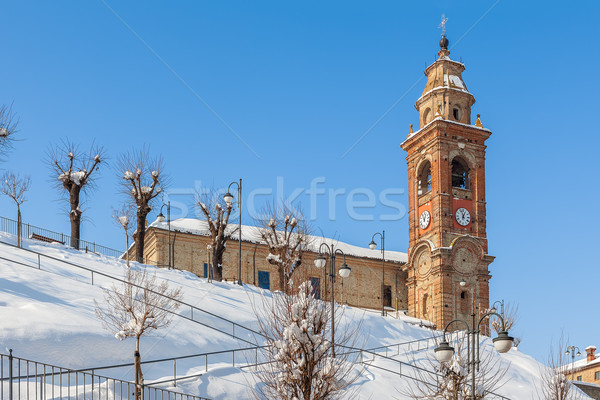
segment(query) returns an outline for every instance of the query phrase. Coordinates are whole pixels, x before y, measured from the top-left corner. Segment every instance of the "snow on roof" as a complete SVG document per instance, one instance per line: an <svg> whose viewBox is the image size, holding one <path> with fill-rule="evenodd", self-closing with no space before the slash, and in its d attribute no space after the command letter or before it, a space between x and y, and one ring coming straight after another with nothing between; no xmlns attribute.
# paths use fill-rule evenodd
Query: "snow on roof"
<svg viewBox="0 0 600 400"><path fill-rule="evenodd" d="M462 90L460 87L438 86L437 86L425 93L417 99L417 103L423 98L429 94L435 91L442 90L453 90L458 91L462 93L470 93L466 88L462 82L463 88ZM444 81L445 85L447 83L446 76L445 74L444 76ZM460 78L457 77L453 75L450 77L456 77L460 82Z"/></svg>
<svg viewBox="0 0 600 400"><path fill-rule="evenodd" d="M587 367L591 365L595 365L600 363L600 357L597 357L596 359L589 362L587 361L587 357L585 357L581 359L576 361L572 364L570 362L564 365L563 368L564 368L568 371L581 369Z"/></svg>
<svg viewBox="0 0 600 400"><path fill-rule="evenodd" d="M381 260L382 259L380 249L372 250L366 246L362 247L356 246L339 241L335 239L319 237L311 235L308 247L310 251L317 253L321 243L333 244L348 256ZM171 221L170 225L172 231L187 233L204 236L209 236L208 223L204 220L189 218L182 218ZM254 226L242 225L242 241L254 243L264 243L261 237L260 232L262 228ZM402 263L406 263L408 258L407 253L385 250L385 260ZM165 221L161 222L155 221L148 227L159 229L168 230L168 223ZM232 230L236 229L238 225L229 223L225 232L229 234ZM234 240L238 235L234 234Z"/></svg>
<svg viewBox="0 0 600 400"><path fill-rule="evenodd" d="M453 124L472 128L484 131L491 133L491 130L487 129L488 128L479 127L475 125L466 124L450 120L445 119L441 116L438 116L435 118L427 124L422 128L416 131L409 135L406 139L401 145L401 146L407 141L414 136L418 134L422 131L424 130L436 121L441 120L445 122Z"/></svg>

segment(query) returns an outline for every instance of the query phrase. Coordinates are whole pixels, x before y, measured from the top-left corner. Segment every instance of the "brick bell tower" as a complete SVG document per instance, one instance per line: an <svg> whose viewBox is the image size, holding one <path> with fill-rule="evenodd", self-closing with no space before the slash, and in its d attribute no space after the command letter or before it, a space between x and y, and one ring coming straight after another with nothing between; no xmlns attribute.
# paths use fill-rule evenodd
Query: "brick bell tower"
<svg viewBox="0 0 600 400"><path fill-rule="evenodd" d="M448 40L443 33L437 60L426 69L427 83L422 95L417 101L415 107L419 113L420 129L414 132L411 124L409 135L400 147L407 152L409 191L409 239L408 262L405 267L408 274L408 306L410 315L432 321L441 329L454 318L469 319L475 304L477 314L489 307L489 265L495 258L487 254L485 179L485 142L491 134L490 130L483 128L478 114L475 124L471 125L471 108L475 102L473 95L469 92L462 78L465 65L449 59Z"/></svg>

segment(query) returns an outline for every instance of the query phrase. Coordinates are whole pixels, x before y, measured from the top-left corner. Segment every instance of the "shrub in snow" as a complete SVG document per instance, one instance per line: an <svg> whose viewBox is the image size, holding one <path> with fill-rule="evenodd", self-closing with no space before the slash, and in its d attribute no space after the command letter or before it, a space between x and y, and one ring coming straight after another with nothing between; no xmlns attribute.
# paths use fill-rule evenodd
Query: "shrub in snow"
<svg viewBox="0 0 600 400"><path fill-rule="evenodd" d="M311 400L350 397L351 393L346 390L359 374L347 360L344 355L333 357L332 346L330 339L330 309L327 304L315 298L310 280L302 283L294 294L274 293L272 297L264 298L263 311L258 313L260 330L268 339L263 355L265 363L260 366L257 376L260 382L254 388L255 399L296 399ZM348 344L349 336L344 335L335 345Z"/></svg>
<svg viewBox="0 0 600 400"><path fill-rule="evenodd" d="M171 289L166 281L157 281L155 275L148 275L145 269L138 271L128 268L124 280L121 285L114 285L109 289L104 290L104 302L101 304L95 300L97 316L101 319L105 328L114 334L115 338L119 340L124 340L128 338L136 338L136 344L134 356L135 368L135 382L138 389L143 383L139 351L141 337L169 325L174 312L178 309L182 294L180 288Z"/></svg>
<svg viewBox="0 0 600 400"><path fill-rule="evenodd" d="M401 393L409 398L418 399L428 399L461 400L472 399L472 379L470 359L470 342L463 331L446 335L455 349L455 353L450 361L446 363L441 363L435 358L433 349L428 350L425 362L424 369L412 369L413 378L410 383ZM503 386L506 382L505 376L510 364L504 361L489 342L487 346L480 346L480 363L476 366L475 383L475 399L496 398L494 391ZM418 363L415 353L413 363Z"/></svg>

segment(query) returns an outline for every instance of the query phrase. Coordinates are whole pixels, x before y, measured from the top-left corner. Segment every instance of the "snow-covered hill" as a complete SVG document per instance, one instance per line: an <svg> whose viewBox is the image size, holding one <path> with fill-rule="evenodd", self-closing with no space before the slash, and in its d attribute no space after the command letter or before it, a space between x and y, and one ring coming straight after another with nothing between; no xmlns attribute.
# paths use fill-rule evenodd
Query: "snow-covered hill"
<svg viewBox="0 0 600 400"><path fill-rule="evenodd" d="M133 341L120 341L103 328L94 311L94 299L101 301L103 296L102 286L107 287L123 276L125 263L112 258L82 253L60 245L24 240L24 250L7 244L16 243L12 236L0 233L0 351L6 354L10 347L16 356L72 368L87 368L131 362L134 345ZM261 296L271 296L268 292L248 285L243 287L228 282L210 283L186 271L173 271L147 266L160 279L168 280L173 287L182 287L185 303L198 308L182 306L178 312L184 317L175 317L171 325L156 336L143 338L141 346L142 361L249 347L249 341L261 339L244 328L258 330L253 307L261 304ZM404 398L398 392L411 381L393 372L403 368L396 360L426 366L427 353L433 353L433 340L427 340L440 333L415 325L411 319L400 320L353 308L346 308L338 330L361 323L357 344L366 349L387 345L397 345L387 349L389 359L366 353L366 357L375 357L370 365L360 365L362 375L355 384L357 398ZM245 363L249 352L236 354L237 364L232 366L232 353L185 359L177 362L177 372L179 376L207 371L200 377L179 382L178 389L214 399L249 399L248 387L255 383L251 369L239 369ZM494 392L512 399L530 399L534 397L539 365L534 359L514 349L505 355L496 354L490 340L486 339L482 344L482 352L490 352L506 364L510 363L506 384ZM173 375L173 362L144 365L145 379L154 380ZM133 374L129 367L107 371L105 375L131 380ZM384 356L386 348L376 352ZM404 343L418 340L410 346ZM232 333L246 341L232 337ZM145 268L135 263L134 268Z"/></svg>

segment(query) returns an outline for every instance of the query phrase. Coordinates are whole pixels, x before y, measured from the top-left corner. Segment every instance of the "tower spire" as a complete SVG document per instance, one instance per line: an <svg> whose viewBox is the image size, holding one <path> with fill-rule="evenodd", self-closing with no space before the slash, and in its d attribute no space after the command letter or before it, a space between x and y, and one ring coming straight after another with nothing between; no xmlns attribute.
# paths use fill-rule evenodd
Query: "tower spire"
<svg viewBox="0 0 600 400"><path fill-rule="evenodd" d="M446 24L448 20L448 18L446 18L444 14L442 14L441 21L441 22L438 27L442 29L442 37L439 43L441 49L440 50L438 54L439 58L446 57L451 53L448 49L449 42L446 36Z"/></svg>

